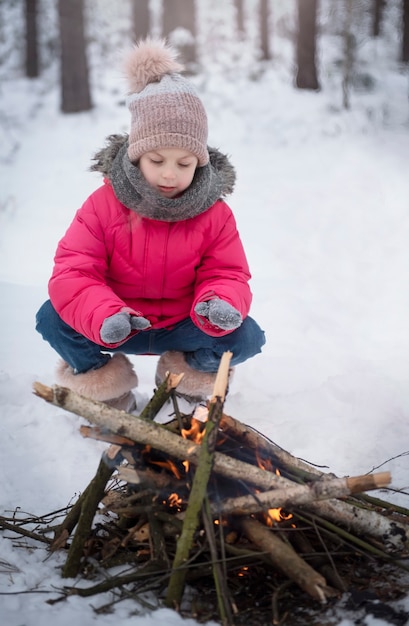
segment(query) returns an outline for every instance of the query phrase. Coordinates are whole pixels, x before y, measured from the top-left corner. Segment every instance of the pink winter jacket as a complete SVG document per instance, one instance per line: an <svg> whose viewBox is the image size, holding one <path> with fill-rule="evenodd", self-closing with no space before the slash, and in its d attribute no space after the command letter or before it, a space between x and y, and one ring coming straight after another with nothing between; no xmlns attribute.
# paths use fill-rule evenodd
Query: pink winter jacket
<svg viewBox="0 0 409 626"><path fill-rule="evenodd" d="M223 200L219 200L207 210L193 218L175 222L158 221L142 217L125 207L115 196L111 184L107 182L87 199L58 245L52 277L49 282L49 293L52 304L62 319L70 326L97 344L113 347L121 344L104 344L99 336L103 320L126 307L150 320L152 329L169 328L189 316L200 329L212 336L222 336L232 331L222 331L196 315L194 309L197 303L218 297L235 307L245 319L249 311L252 295L248 284L250 274L245 254L231 209Z"/></svg>

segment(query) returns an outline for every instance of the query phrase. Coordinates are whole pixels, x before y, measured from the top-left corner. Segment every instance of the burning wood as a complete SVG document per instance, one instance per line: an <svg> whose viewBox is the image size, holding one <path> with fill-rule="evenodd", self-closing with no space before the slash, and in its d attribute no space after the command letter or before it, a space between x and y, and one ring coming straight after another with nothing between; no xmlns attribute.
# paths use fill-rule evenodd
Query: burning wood
<svg viewBox="0 0 409 626"><path fill-rule="evenodd" d="M336 553L367 554L389 562L408 553L408 515L385 515L378 501L376 507L360 496L362 492L386 487L391 480L388 472L364 476L341 478L323 473L295 458L249 427L222 413L230 357L227 353L222 360L213 395L205 410L206 420L198 419L195 415L183 415L163 426L151 421L177 386L179 379L171 374L156 392L143 415L134 416L82 397L64 388L34 384L35 393L49 402L86 418L94 427L81 427L81 435L113 444L103 456L95 477L66 517L55 536L54 545L57 549L66 544L76 526L63 574L69 578L81 572L88 553L95 558L99 551L102 562L107 566L121 559L145 563L154 579L166 571L167 589L165 604L179 609L186 582L213 577L220 618L224 624L231 624L238 608L229 586L249 575L249 567L268 569L290 580L315 600L323 603L346 588L335 567ZM102 538L93 527L100 502L109 516ZM328 542L329 559L315 557L314 543L318 544L320 553L324 536ZM126 582L118 576L115 587ZM139 568L132 580L140 579Z"/></svg>

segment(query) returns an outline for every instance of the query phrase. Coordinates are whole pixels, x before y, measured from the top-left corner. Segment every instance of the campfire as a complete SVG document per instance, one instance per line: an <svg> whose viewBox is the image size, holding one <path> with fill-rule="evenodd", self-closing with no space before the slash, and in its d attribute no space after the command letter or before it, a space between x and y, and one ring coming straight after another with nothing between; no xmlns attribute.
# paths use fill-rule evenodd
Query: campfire
<svg viewBox="0 0 409 626"><path fill-rule="evenodd" d="M50 550L67 550L63 577L89 577L91 563L110 570L122 565L126 573L113 575L96 585L70 587L69 592L86 597L110 589L131 591L135 596L152 589L162 604L184 613L186 592L189 588L189 614L199 620L218 619L223 624L243 623L259 612L263 623L280 623L294 603L318 610L321 606L335 601L354 585L352 572L365 565L372 574L378 565L396 572L408 555L409 512L364 493L388 486L391 479L388 472L344 478L322 472L312 465L296 458L260 433L223 412L231 353L224 353L212 397L206 406L198 405L191 415L181 414L175 392L182 376L169 373L139 416L131 415L85 398L65 388L34 383L35 393L45 400L83 417L93 425L81 427L82 436L109 442L92 481L67 513L50 542ZM153 420L161 408L172 402L171 420L166 424L158 424Z"/></svg>

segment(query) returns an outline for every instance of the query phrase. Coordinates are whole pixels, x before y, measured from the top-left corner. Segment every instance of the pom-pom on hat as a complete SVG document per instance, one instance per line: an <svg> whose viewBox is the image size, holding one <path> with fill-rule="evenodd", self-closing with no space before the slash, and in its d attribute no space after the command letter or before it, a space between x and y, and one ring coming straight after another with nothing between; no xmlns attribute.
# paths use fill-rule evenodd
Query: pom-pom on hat
<svg viewBox="0 0 409 626"><path fill-rule="evenodd" d="M130 91L127 102L131 115L131 127L129 137L128 157L135 164L144 153L161 148L179 148L187 150L197 156L199 167L206 165L209 160L207 145L208 128L205 109L192 84L179 73L184 69L176 60L176 51L163 40L148 39L138 43L125 59L124 68Z"/></svg>

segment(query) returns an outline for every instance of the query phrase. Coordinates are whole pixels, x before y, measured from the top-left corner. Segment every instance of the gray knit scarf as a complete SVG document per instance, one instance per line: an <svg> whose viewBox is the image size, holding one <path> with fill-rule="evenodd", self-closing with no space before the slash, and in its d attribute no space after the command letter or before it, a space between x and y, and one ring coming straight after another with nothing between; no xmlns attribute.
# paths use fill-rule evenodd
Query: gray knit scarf
<svg viewBox="0 0 409 626"><path fill-rule="evenodd" d="M128 141L128 135L112 135L107 138L108 145L97 153L94 158L95 163L91 167L91 171L100 171L110 180L115 194L120 202L143 217L168 222L176 222L194 217L206 211L220 198L230 194L233 190L235 179L235 172L227 157L215 149L209 148L210 161L206 166L197 168L191 185L179 197L170 199L162 196L146 182L139 168L131 163L127 155Z"/></svg>

